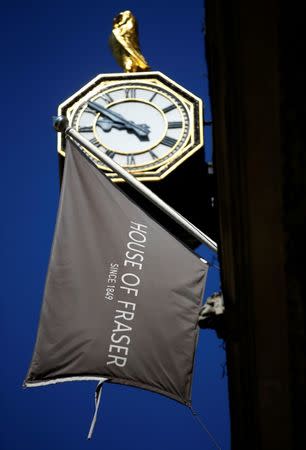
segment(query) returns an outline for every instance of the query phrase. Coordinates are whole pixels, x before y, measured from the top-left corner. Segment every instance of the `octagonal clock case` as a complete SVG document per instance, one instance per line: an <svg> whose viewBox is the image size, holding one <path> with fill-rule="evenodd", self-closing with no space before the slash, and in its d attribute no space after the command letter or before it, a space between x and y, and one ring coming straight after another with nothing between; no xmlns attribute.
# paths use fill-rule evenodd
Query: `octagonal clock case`
<svg viewBox="0 0 306 450"><path fill-rule="evenodd" d="M99 75L60 105L57 114L66 116L70 125L98 148L142 181L153 181L163 179L184 161L203 146L203 133L202 100L160 72L144 72L140 73L104 74ZM122 181L119 176L104 165L96 156L88 154L99 168L105 172L114 181ZM65 138L64 134L58 134L58 151L60 155L65 156Z"/></svg>

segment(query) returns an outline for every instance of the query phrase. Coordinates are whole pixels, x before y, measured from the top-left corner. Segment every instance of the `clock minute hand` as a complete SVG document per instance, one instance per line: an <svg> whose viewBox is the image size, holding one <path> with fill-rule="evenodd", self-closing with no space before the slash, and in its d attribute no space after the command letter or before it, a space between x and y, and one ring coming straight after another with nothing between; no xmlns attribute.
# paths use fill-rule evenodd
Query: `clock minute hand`
<svg viewBox="0 0 306 450"><path fill-rule="evenodd" d="M113 122L120 123L125 125L127 121L119 114L111 111L99 104L95 102L89 101L88 104L88 106L112 120Z"/></svg>
<svg viewBox="0 0 306 450"><path fill-rule="evenodd" d="M147 126L143 126L137 125L133 122L129 121L126 119L120 114L103 107L103 106L95 102L89 101L87 105L93 109L94 109L110 119L114 122L125 125L126 128L131 130L135 132L139 137L147 137L149 133L149 127Z"/></svg>
<svg viewBox="0 0 306 450"><path fill-rule="evenodd" d="M150 131L149 127L146 125L137 125L133 122L127 120L120 114L103 107L103 106L95 102L89 101L88 106L100 113L114 122L120 124L124 125L125 127L126 128L133 131L137 134L139 138L147 138Z"/></svg>

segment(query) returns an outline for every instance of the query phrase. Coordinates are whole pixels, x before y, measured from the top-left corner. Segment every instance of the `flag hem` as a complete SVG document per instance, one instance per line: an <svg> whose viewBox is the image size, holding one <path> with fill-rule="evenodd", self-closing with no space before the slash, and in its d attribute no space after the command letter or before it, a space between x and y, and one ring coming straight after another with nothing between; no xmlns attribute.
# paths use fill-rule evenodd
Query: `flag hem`
<svg viewBox="0 0 306 450"><path fill-rule="evenodd" d="M81 381L108 381L109 379L110 378L95 376L71 376L73 377L68 377L52 379L43 381L26 381L23 383L23 387L31 388L33 387L37 387L54 384L66 382Z"/></svg>
<svg viewBox="0 0 306 450"><path fill-rule="evenodd" d="M194 373L195 362L196 352L198 345L200 334L200 329L197 321L197 323L195 327L195 338L193 350L192 363L192 368L189 376L189 380L187 381L186 386L188 390L187 395L190 400L190 404L191 404L192 394L193 383ZM204 281L202 285L201 294L200 298L202 299L199 304L200 308L204 297L209 267L207 263L206 264L206 272L204 277ZM206 261L201 258L199 258L203 261Z"/></svg>
<svg viewBox="0 0 306 450"><path fill-rule="evenodd" d="M108 378L101 376L71 376L73 377L68 377L52 379L41 381L25 381L22 387L28 388L32 388L50 385L60 383L66 382L83 381L101 381L108 382L113 384L117 384L126 385L140 389L147 390L154 392L167 397L187 406L191 404L190 400L186 400L178 395L173 394L161 389L139 382L135 382L128 380L120 378Z"/></svg>

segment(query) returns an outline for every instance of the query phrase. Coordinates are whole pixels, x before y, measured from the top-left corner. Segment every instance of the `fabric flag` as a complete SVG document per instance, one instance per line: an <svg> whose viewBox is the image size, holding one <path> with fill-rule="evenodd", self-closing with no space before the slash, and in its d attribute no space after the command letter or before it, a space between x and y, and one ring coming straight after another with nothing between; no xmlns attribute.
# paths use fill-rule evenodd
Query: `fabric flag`
<svg viewBox="0 0 306 450"><path fill-rule="evenodd" d="M45 385L65 381L93 379L143 388L164 395L190 406L191 386L195 351L198 333L198 321L208 265L170 234L135 204L85 157L77 145L68 141L62 189L37 338L32 360L24 385L28 387Z"/></svg>

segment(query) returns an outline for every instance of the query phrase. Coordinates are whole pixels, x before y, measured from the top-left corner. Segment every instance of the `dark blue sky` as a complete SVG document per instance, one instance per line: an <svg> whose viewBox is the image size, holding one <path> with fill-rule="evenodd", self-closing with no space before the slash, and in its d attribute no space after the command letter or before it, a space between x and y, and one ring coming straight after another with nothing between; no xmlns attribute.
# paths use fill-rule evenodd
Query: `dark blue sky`
<svg viewBox="0 0 306 450"><path fill-rule="evenodd" d="M69 449L148 450L180 450L192 448L212 449L213 445L186 408L174 401L146 391L117 385L105 385L97 424L93 440L88 443L86 437L93 412L93 398L95 386L94 382L70 383L25 390L21 388L32 355L53 234L59 195L58 164L56 149L56 135L52 128L51 118L56 112L59 104L99 73L120 72L110 53L107 43L114 15L125 9L131 9L138 19L143 53L154 70L159 70L202 98L206 108L206 120L210 119L207 77L203 38L204 9L202 0L193 0L186 4L158 0L153 3L142 1L83 2L71 1L53 2L37 1L25 2L13 0L2 5L1 32L2 91L1 124L2 198L1 241L1 325L0 332L2 347L1 370L1 450L19 450L26 448L33 450ZM193 404L223 449L229 449L229 421L226 377L222 377L225 355L222 345L213 332L201 331L197 350L193 388ZM205 297L219 289L220 283L217 269L210 269ZM211 158L211 136L206 132L207 159ZM197 250L207 259L213 258L210 252L201 247Z"/></svg>

